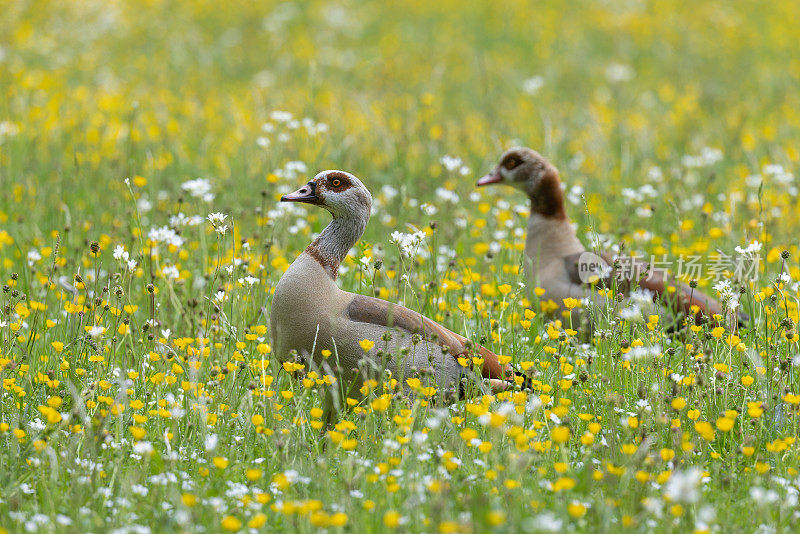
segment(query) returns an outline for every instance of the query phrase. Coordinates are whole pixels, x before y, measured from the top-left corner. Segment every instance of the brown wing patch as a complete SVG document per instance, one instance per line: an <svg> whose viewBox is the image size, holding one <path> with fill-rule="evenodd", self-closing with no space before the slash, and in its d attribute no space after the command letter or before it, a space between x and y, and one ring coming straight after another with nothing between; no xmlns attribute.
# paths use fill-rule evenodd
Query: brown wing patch
<svg viewBox="0 0 800 534"><path fill-rule="evenodd" d="M467 354L467 339L417 312L381 299L355 294L346 311L351 320L389 327L396 327L413 334L418 334L428 341L436 343L446 349L449 354L456 358ZM479 344L474 347L484 360L483 369L483 376L489 378L503 378L503 371L496 355Z"/></svg>

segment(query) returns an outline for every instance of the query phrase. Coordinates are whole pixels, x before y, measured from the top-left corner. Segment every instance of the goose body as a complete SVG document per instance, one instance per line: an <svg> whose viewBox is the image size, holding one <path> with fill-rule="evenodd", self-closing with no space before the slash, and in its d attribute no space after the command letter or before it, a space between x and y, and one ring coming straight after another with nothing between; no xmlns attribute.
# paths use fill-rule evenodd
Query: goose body
<svg viewBox="0 0 800 534"><path fill-rule="evenodd" d="M461 357L476 357L483 360L482 374L494 389L503 389L510 384L504 379L513 375L508 367L500 364L496 355L481 346L472 346L466 339L418 313L400 305L372 297L351 293L340 289L335 282L339 264L361 236L369 218L372 198L369 192L355 176L341 171L326 171L319 174L301 189L280 199L319 205L332 213L333 220L314 241L297 258L284 273L275 289L270 320L274 351L281 360L288 360L295 354L310 365L335 376L346 395L357 390L365 378L379 376L387 370L405 386L405 378L421 375L433 377L437 388L458 388L462 378L470 374L457 360Z"/></svg>
<svg viewBox="0 0 800 534"><path fill-rule="evenodd" d="M612 288L626 295L636 287L649 291L654 299L687 316L696 315L697 320L707 320L724 312L723 306L716 300L681 282L665 276L662 271L648 272L646 263L628 258L630 264L619 270L611 269L615 264L615 255L601 251L588 251L578 238L574 228L566 213L563 192L558 172L554 166L538 153L528 148L513 148L505 152L492 172L480 179L476 185L504 184L523 191L530 198L531 212L528 221L523 263L526 278L530 287L539 287L545 290L543 298L554 301L561 311L566 311L564 298L587 299L601 306L616 295L607 296L598 292L597 288ZM605 267L596 278L584 276L587 259L599 262ZM580 314L572 314L573 324L580 319Z"/></svg>

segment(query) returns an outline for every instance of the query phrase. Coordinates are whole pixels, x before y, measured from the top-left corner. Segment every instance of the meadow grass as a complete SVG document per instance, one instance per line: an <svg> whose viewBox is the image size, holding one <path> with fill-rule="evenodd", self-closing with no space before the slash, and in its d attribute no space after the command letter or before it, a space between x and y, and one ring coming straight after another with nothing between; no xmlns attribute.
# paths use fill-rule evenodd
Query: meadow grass
<svg viewBox="0 0 800 534"><path fill-rule="evenodd" d="M329 531L480 532L489 531L788 532L800 529L797 431L800 385L798 339L798 169L800 133L800 61L797 56L799 3L602 1L401 2L63 2L0 0L0 38L0 483L0 532ZM338 277L343 288L404 303L504 355L532 378L534 390L477 396L446 406L430 384L389 380L368 385L329 428L323 427L320 397L334 378L273 357L268 329L271 293L284 270L329 219L321 209L280 205L277 199L328 167L359 175L375 196L372 221ZM474 182L513 143L537 148L562 171L571 215L585 243L600 242L672 262L695 258L703 267L698 286L709 294L720 280L730 280L729 298L752 317L744 329L692 324L670 331L670 313L619 306L598 311L593 335L576 332L521 272L527 202L509 189L475 191ZM392 240L392 232L425 233L417 247L406 254ZM739 276L727 257L755 262L757 280Z"/></svg>

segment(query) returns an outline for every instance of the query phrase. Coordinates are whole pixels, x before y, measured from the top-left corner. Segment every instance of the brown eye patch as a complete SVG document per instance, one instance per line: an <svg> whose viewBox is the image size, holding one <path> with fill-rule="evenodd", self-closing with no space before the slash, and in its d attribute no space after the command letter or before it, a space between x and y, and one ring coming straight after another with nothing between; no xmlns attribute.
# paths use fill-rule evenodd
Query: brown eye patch
<svg viewBox="0 0 800 534"><path fill-rule="evenodd" d="M327 181L326 185L328 190L335 191L342 191L346 189L352 185L352 184L348 176L343 173L331 173L327 175Z"/></svg>
<svg viewBox="0 0 800 534"><path fill-rule="evenodd" d="M501 164L506 170L511 170L518 166L521 162L520 158L513 154L505 157Z"/></svg>

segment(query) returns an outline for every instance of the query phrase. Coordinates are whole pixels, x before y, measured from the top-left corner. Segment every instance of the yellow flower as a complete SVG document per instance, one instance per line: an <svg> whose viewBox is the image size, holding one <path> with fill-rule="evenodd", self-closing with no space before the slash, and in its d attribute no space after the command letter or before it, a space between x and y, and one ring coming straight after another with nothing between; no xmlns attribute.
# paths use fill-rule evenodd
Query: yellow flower
<svg viewBox="0 0 800 534"><path fill-rule="evenodd" d="M557 479L552 488L554 492L558 492L566 490L572 489L576 484L575 480L569 477L562 477Z"/></svg>
<svg viewBox="0 0 800 534"><path fill-rule="evenodd" d="M497 526L501 525L505 522L506 516L505 512L501 510L493 510L488 513L486 518L488 524L492 526Z"/></svg>
<svg viewBox="0 0 800 534"><path fill-rule="evenodd" d="M375 344L374 342L368 339L363 339L363 340L359 342L359 344L364 352L367 352L373 348Z"/></svg>
<svg viewBox="0 0 800 534"><path fill-rule="evenodd" d="M258 529L264 526L267 520L267 516L263 513L259 513L254 516L251 519L248 523L248 528Z"/></svg>
<svg viewBox="0 0 800 534"><path fill-rule="evenodd" d="M222 518L221 525L223 529L228 531L235 532L240 530L242 526L242 522L237 518L229 515Z"/></svg>
<svg viewBox="0 0 800 534"><path fill-rule="evenodd" d="M563 300L564 306L568 309L572 309L576 307L580 304L580 300L573 298L564 298Z"/></svg>
<svg viewBox="0 0 800 534"><path fill-rule="evenodd" d="M372 401L371 406L374 411L381 412L386 410L389 408L391 401L390 402L391 397L388 395L383 395L379 397Z"/></svg>
<svg viewBox="0 0 800 534"><path fill-rule="evenodd" d="M716 420L716 425L719 430L723 432L727 432L732 429L735 422L734 418L725 417L721 417Z"/></svg>
<svg viewBox="0 0 800 534"><path fill-rule="evenodd" d="M752 418L759 418L763 413L762 402L748 402L748 415Z"/></svg>
<svg viewBox="0 0 800 534"><path fill-rule="evenodd" d="M784 401L790 404L795 405L800 404L800 395L795 394L791 393L787 393L784 397Z"/></svg>
<svg viewBox="0 0 800 534"><path fill-rule="evenodd" d="M383 522L387 527L392 528L396 528L401 524L403 519L400 513L393 510L390 510L385 513L383 517Z"/></svg>
<svg viewBox="0 0 800 534"><path fill-rule="evenodd" d="M229 464L229 460L223 457L214 457L212 461L215 467L222 470L226 468Z"/></svg>
<svg viewBox="0 0 800 534"><path fill-rule="evenodd" d="M341 527L346 526L348 521L348 517L346 513L342 512L338 512L329 516L329 525L336 527Z"/></svg>
<svg viewBox="0 0 800 534"><path fill-rule="evenodd" d="M583 516L587 511L587 507L585 504L575 501L571 501L568 505L567 509L569 514L574 518L579 518Z"/></svg>
<svg viewBox="0 0 800 534"><path fill-rule="evenodd" d="M715 440L715 434L714 430L712 426L709 422L705 421L697 421L694 426L696 432L704 439L709 442Z"/></svg>
<svg viewBox="0 0 800 534"><path fill-rule="evenodd" d="M753 376L748 375L741 377L741 383L746 387L748 387L753 384L754 380Z"/></svg>
<svg viewBox="0 0 800 534"><path fill-rule="evenodd" d="M64 343L59 341L55 341L51 343L51 344L57 353L61 353L62 352L64 347Z"/></svg>
<svg viewBox="0 0 800 534"><path fill-rule="evenodd" d="M570 433L570 429L565 426L558 426L552 429L551 434L552 441L556 443L564 443L569 440Z"/></svg>
<svg viewBox="0 0 800 534"><path fill-rule="evenodd" d="M453 521L445 521L439 524L438 530L439 534L458 534L461 530L461 526L457 523Z"/></svg>
<svg viewBox="0 0 800 534"><path fill-rule="evenodd" d="M198 500L196 496L192 494L185 493L181 495L181 500L185 507L192 507L196 505L197 501Z"/></svg>
<svg viewBox="0 0 800 534"><path fill-rule="evenodd" d="M61 421L62 417L60 413L56 410L48 406L39 405L38 410L45 416L49 424L55 424Z"/></svg>

